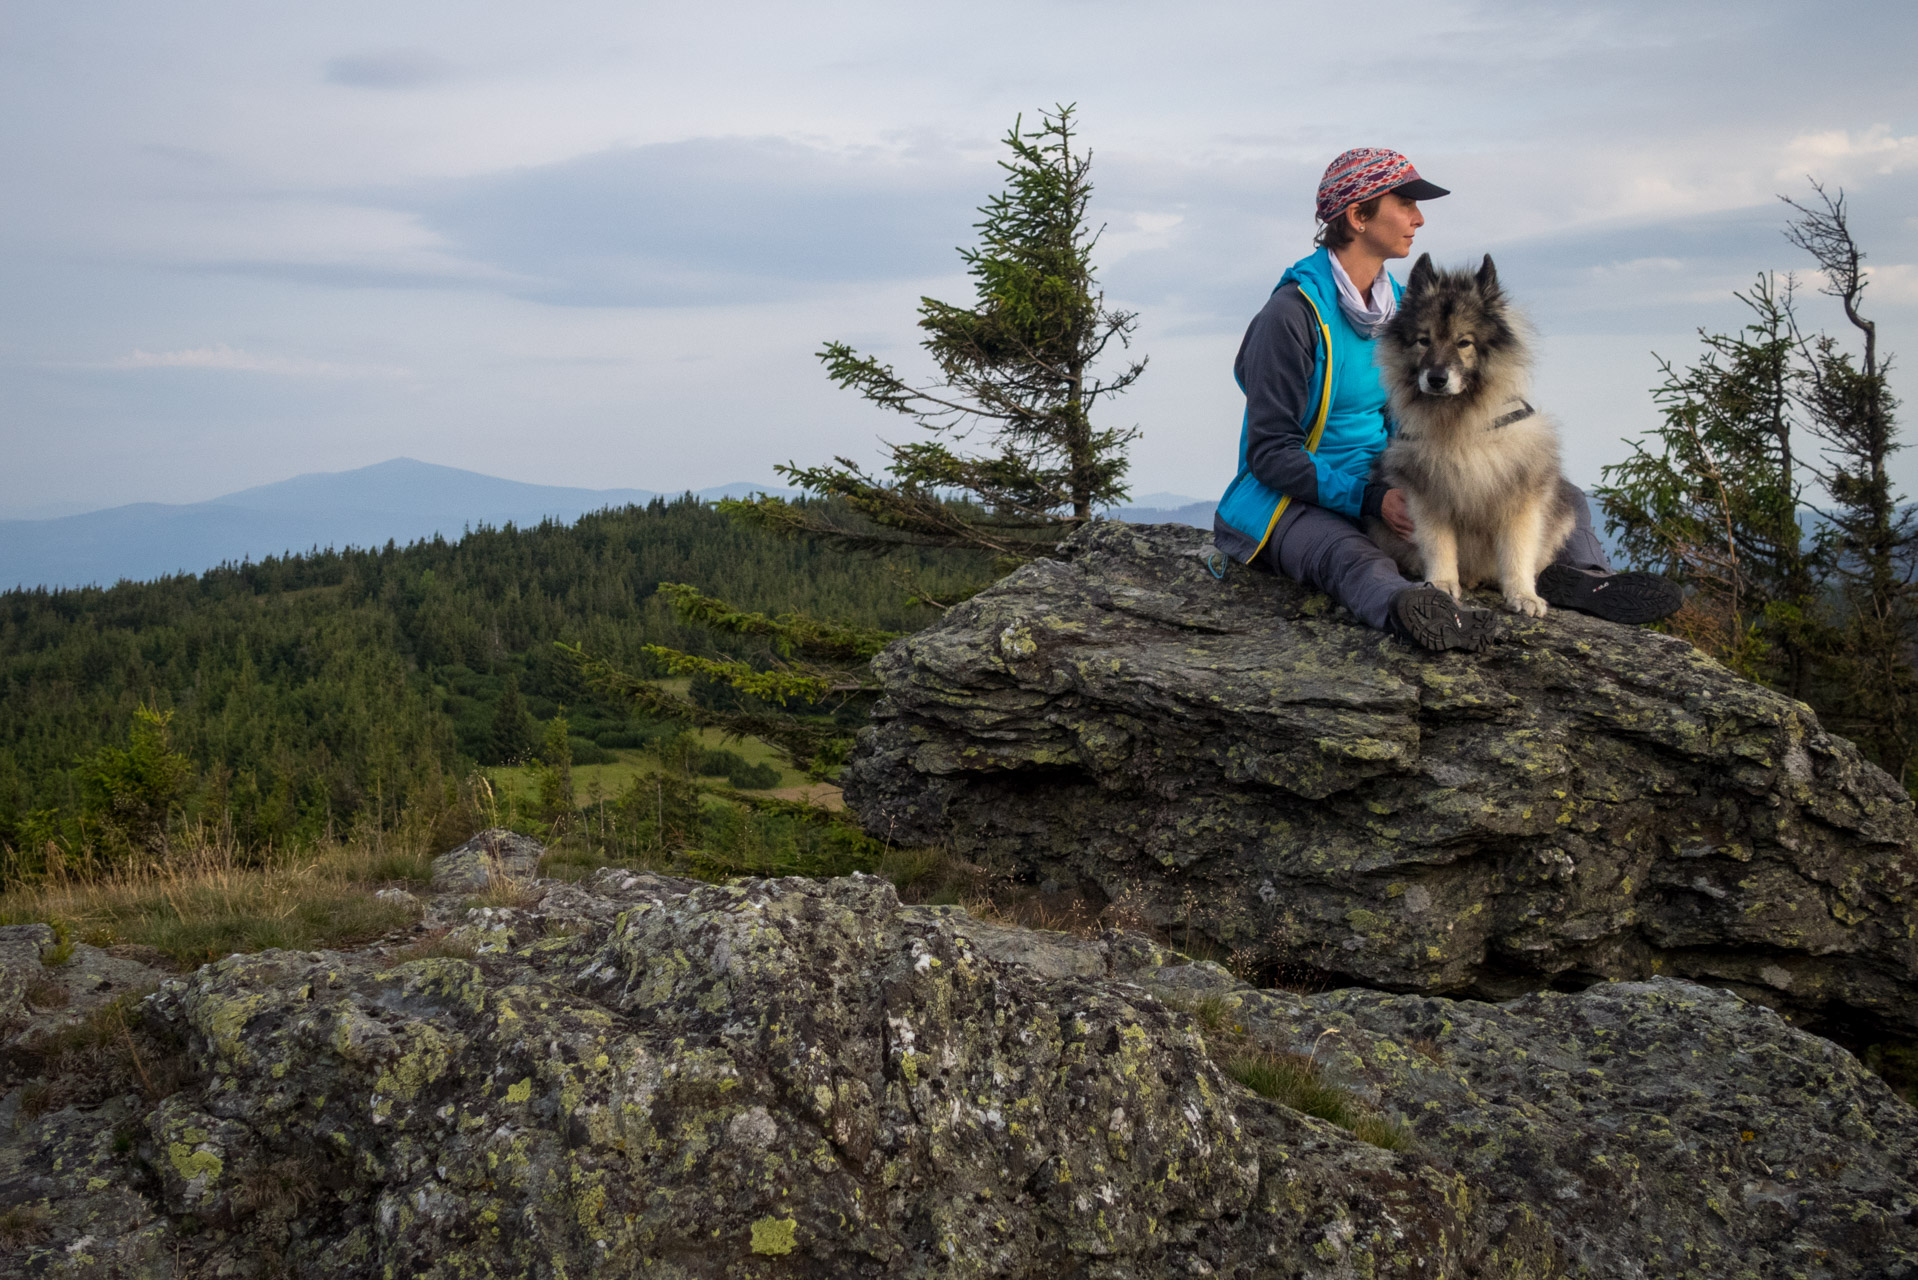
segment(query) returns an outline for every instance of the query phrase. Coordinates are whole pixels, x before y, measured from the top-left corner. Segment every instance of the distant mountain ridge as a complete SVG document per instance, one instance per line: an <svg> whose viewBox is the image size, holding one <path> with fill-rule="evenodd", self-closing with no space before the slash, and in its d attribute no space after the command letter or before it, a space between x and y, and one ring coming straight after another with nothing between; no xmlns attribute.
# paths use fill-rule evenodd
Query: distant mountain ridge
<svg viewBox="0 0 1918 1280"><path fill-rule="evenodd" d="M1113 518L1129 523L1140 524L1177 523L1211 531L1216 504L1214 500L1202 500L1171 493L1156 493L1142 496L1126 506L1112 509L1108 514Z"/></svg>
<svg viewBox="0 0 1918 1280"><path fill-rule="evenodd" d="M643 489L591 489L527 484L403 457L355 470L306 474L194 504L141 503L50 519L0 521L0 589L108 585L123 579L142 580L319 547L377 547L391 541L403 544L438 534L452 539L468 527L535 524L548 518L570 522L593 510L648 502L665 494ZM696 492L704 500L757 492L788 493L774 486L739 482Z"/></svg>
<svg viewBox="0 0 1918 1280"><path fill-rule="evenodd" d="M391 541L403 544L437 535L454 538L470 527L535 524L547 518L570 522L589 512L676 495L641 489L595 489L529 484L405 457L353 470L305 474L193 504L139 503L54 518L0 520L0 589L76 587L201 572L219 565L317 548L376 547ZM1130 523L1182 523L1210 529L1214 503L1172 493L1152 493L1107 513ZM703 500L743 496L757 490L790 497L793 491L770 485L737 482L695 492Z"/></svg>

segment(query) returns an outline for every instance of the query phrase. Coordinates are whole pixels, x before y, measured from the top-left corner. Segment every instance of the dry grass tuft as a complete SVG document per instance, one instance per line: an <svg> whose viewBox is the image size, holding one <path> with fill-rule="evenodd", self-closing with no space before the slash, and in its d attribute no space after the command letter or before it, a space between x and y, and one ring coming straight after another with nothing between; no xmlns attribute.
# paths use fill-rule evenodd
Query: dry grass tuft
<svg viewBox="0 0 1918 1280"><path fill-rule="evenodd" d="M153 949L178 966L191 967L231 954L275 947L310 949L343 947L369 941L412 922L413 908L373 897L374 890L397 880L411 883L431 860L370 847L333 845L308 853L244 857L232 844L205 844L175 851L164 864L123 871L90 881L66 880L13 888L0 897L0 921L47 921L96 947L126 944Z"/></svg>
<svg viewBox="0 0 1918 1280"><path fill-rule="evenodd" d="M991 877L986 869L959 857L946 848L889 846L880 854L872 873L891 881L903 902L918 905L964 905L973 911Z"/></svg>
<svg viewBox="0 0 1918 1280"><path fill-rule="evenodd" d="M177 1091L189 1076L183 1046L177 1038L141 1019L139 1007L147 992L129 993L92 1011L78 1022L44 1034L0 1056L0 1082L24 1082L20 1104L21 1114L28 1119L70 1105L89 1105L130 1092L139 1092L154 1102Z"/></svg>
<svg viewBox="0 0 1918 1280"><path fill-rule="evenodd" d="M1081 937L1097 937L1109 926L1098 904L1074 893L1041 894L1035 891L1023 892L1001 888L992 893L967 899L963 904L975 917L1030 928L1070 934Z"/></svg>
<svg viewBox="0 0 1918 1280"><path fill-rule="evenodd" d="M544 897L547 890L530 881L516 879L494 873L489 875L487 888L465 899L463 905L467 908L496 908L527 909L537 905Z"/></svg>
<svg viewBox="0 0 1918 1280"><path fill-rule="evenodd" d="M11 1250L42 1242L48 1238L50 1211L44 1203L19 1203L0 1211L0 1250Z"/></svg>
<svg viewBox="0 0 1918 1280"><path fill-rule="evenodd" d="M70 1002L70 992L65 984L49 979L39 979L29 985L24 994L25 1001L29 1008L35 1011L49 1011L65 1008Z"/></svg>
<svg viewBox="0 0 1918 1280"><path fill-rule="evenodd" d="M232 1195L233 1208L237 1217L265 1219L262 1225L272 1228L281 1228L297 1221L305 1212L324 1198L324 1192L308 1162L292 1158L283 1158L269 1163L235 1186Z"/></svg>

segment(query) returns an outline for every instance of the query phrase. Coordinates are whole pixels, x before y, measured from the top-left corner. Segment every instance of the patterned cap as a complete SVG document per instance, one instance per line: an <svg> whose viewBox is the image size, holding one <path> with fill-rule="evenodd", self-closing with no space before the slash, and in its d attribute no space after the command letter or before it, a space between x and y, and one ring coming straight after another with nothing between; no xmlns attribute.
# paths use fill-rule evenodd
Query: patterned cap
<svg viewBox="0 0 1918 1280"><path fill-rule="evenodd" d="M1396 189L1409 199L1430 199L1449 194L1447 190L1422 179L1410 161L1400 153L1385 148L1356 148L1339 155L1327 168L1318 189L1315 214L1319 222L1330 222L1349 206Z"/></svg>

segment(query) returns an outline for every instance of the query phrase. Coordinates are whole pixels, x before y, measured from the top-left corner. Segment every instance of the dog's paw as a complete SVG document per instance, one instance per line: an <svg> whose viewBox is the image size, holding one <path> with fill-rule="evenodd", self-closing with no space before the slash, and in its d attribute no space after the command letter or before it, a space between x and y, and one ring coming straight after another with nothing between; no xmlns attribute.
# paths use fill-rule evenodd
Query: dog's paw
<svg viewBox="0 0 1918 1280"><path fill-rule="evenodd" d="M1548 611L1548 605L1544 599L1534 593L1508 592L1504 597L1504 604L1509 611L1533 617L1544 617Z"/></svg>
<svg viewBox="0 0 1918 1280"><path fill-rule="evenodd" d="M1464 595L1460 582L1456 580L1442 580L1434 579L1428 584L1444 591L1456 601L1462 603Z"/></svg>

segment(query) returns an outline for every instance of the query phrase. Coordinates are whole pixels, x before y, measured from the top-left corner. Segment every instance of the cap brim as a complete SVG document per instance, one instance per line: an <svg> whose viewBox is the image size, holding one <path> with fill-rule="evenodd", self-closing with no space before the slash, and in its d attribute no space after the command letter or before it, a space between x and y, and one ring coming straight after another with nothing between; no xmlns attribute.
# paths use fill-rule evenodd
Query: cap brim
<svg viewBox="0 0 1918 1280"><path fill-rule="evenodd" d="M1451 194L1448 190L1421 178L1417 178L1390 189L1391 193L1412 200L1425 200L1438 198Z"/></svg>

